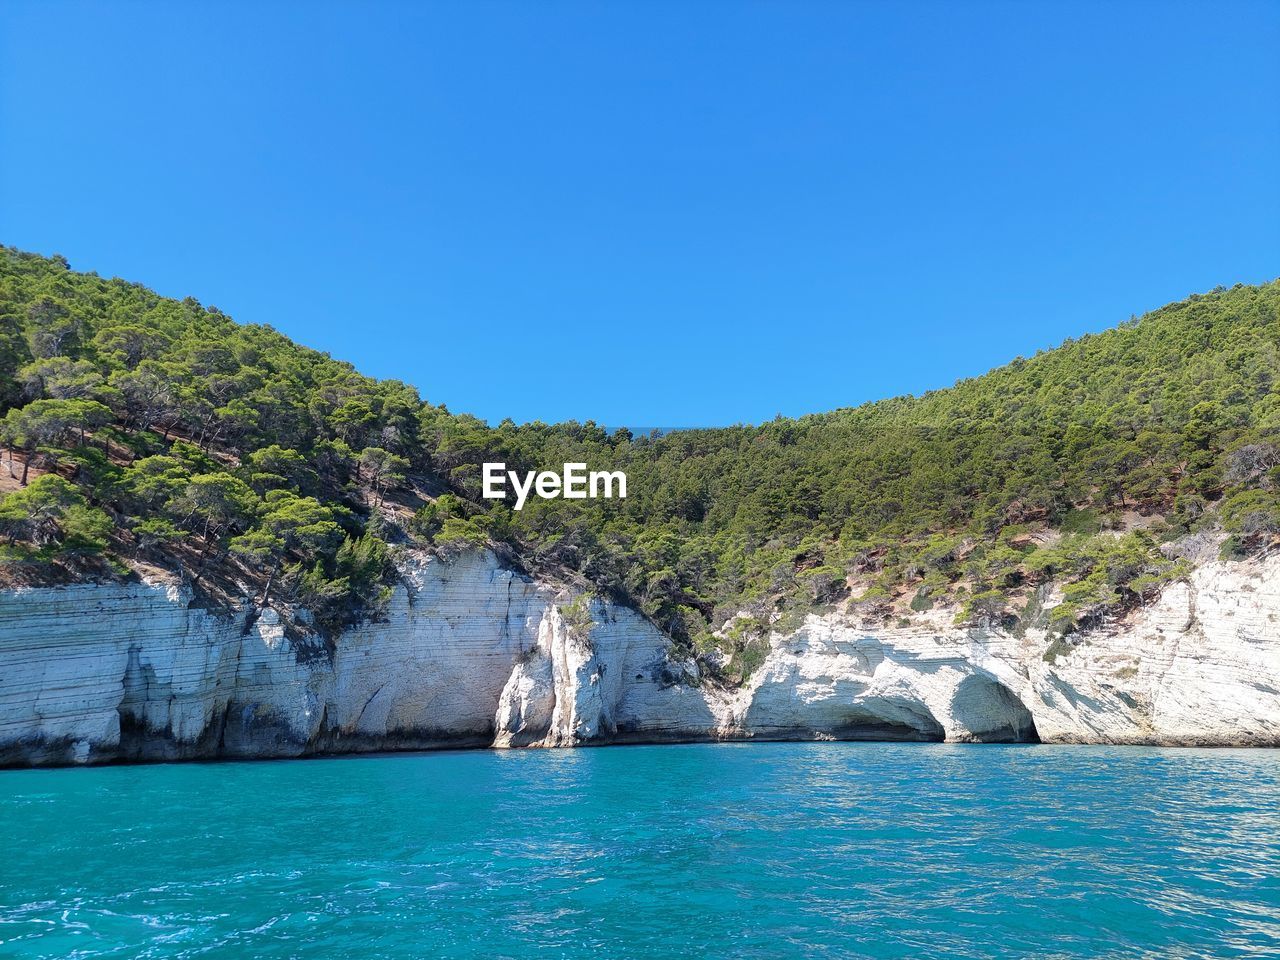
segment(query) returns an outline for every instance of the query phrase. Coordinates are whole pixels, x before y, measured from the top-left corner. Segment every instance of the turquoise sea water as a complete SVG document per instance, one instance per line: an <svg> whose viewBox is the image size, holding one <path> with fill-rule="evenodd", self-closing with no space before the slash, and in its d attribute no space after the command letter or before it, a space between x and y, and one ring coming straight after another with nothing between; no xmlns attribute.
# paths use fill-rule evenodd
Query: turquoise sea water
<svg viewBox="0 0 1280 960"><path fill-rule="evenodd" d="M0 772L0 957L263 958L608 957L1280 957L1280 752L866 744L761 744L422 754L327 760Z"/></svg>

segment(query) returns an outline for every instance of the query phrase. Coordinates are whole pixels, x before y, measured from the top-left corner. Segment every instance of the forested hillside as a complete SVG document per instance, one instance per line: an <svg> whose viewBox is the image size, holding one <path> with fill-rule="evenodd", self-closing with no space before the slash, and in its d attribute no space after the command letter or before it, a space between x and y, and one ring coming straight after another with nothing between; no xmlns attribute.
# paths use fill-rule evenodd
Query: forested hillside
<svg viewBox="0 0 1280 960"><path fill-rule="evenodd" d="M413 545L448 552L468 543L490 543L513 563L577 579L644 612L681 642L725 654L717 659L730 678L748 673L770 623L844 600L867 618L899 618L941 604L957 606L961 619L1017 627L1038 618L1063 631L1121 613L1185 570L1184 546L1199 531L1223 528L1230 558L1271 549L1280 533L1280 283L1215 290L940 391L764 425L636 437L586 424L489 426L426 402L403 382L373 380L266 327L238 325L212 306L163 298L137 284L71 271L65 261L4 249L0 256L0 492L3 578L10 583L127 575L140 563L180 570L215 604L250 586L261 602L309 612L324 629L376 614L395 573L394 551ZM480 497L480 463L496 459L517 470L556 469L569 460L628 472L626 500L531 500L520 513ZM1063 601L1043 610L1043 583L1065 584Z"/></svg>

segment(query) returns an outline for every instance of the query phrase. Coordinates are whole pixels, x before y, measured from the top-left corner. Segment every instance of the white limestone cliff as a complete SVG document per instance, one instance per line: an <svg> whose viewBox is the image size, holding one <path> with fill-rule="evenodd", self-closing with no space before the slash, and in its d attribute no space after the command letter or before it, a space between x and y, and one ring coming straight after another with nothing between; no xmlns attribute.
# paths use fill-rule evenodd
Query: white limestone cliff
<svg viewBox="0 0 1280 960"><path fill-rule="evenodd" d="M742 689L724 689L690 662L673 661L669 639L637 613L505 570L490 552L470 552L449 563L419 554L409 562L383 619L356 626L329 644L247 603L229 614L202 610L180 584L159 581L0 591L0 765L187 758L296 756L316 753L453 746L566 746L594 743L729 739L868 738L1182 744L1280 745L1280 558L1244 563L1209 562L1123 622L1083 634L1047 659L1048 637L954 627L948 611L924 615L907 628L866 628L841 615L811 616L797 632L773 637L771 653Z"/></svg>

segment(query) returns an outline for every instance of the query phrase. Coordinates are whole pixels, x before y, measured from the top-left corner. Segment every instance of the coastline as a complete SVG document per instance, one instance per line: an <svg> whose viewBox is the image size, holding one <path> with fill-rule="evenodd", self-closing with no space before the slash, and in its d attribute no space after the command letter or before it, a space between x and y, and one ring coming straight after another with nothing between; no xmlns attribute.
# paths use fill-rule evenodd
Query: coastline
<svg viewBox="0 0 1280 960"><path fill-rule="evenodd" d="M767 658L744 685L723 686L696 661L679 657L671 639L633 611L592 598L585 632L562 616L569 588L512 572L488 551L474 551L449 562L420 555L403 570L405 581L382 621L353 627L319 655L315 642L293 636L274 609L223 616L198 608L177 581L11 590L0 599L0 760L4 767L307 757L431 750L769 741L1027 742L1185 747L1274 747L1280 744L1280 643L1269 630L1280 612L1280 559L1241 564L1206 563L1127 620L1078 637L1066 652L1049 657L1050 637L948 626L946 611L935 611L909 627L868 626L843 611L811 615L795 631L774 633Z"/></svg>

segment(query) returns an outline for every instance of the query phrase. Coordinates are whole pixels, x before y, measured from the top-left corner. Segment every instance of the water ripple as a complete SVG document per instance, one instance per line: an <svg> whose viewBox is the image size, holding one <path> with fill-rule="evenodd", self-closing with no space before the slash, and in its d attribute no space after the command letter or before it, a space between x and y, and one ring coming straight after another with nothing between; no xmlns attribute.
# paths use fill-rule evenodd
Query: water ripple
<svg viewBox="0 0 1280 960"><path fill-rule="evenodd" d="M15 958L582 957L886 958L891 957L1187 958L1280 957L1280 756L1274 752L863 744L772 744L413 755L328 761L8 772L0 777L0 955Z"/></svg>

